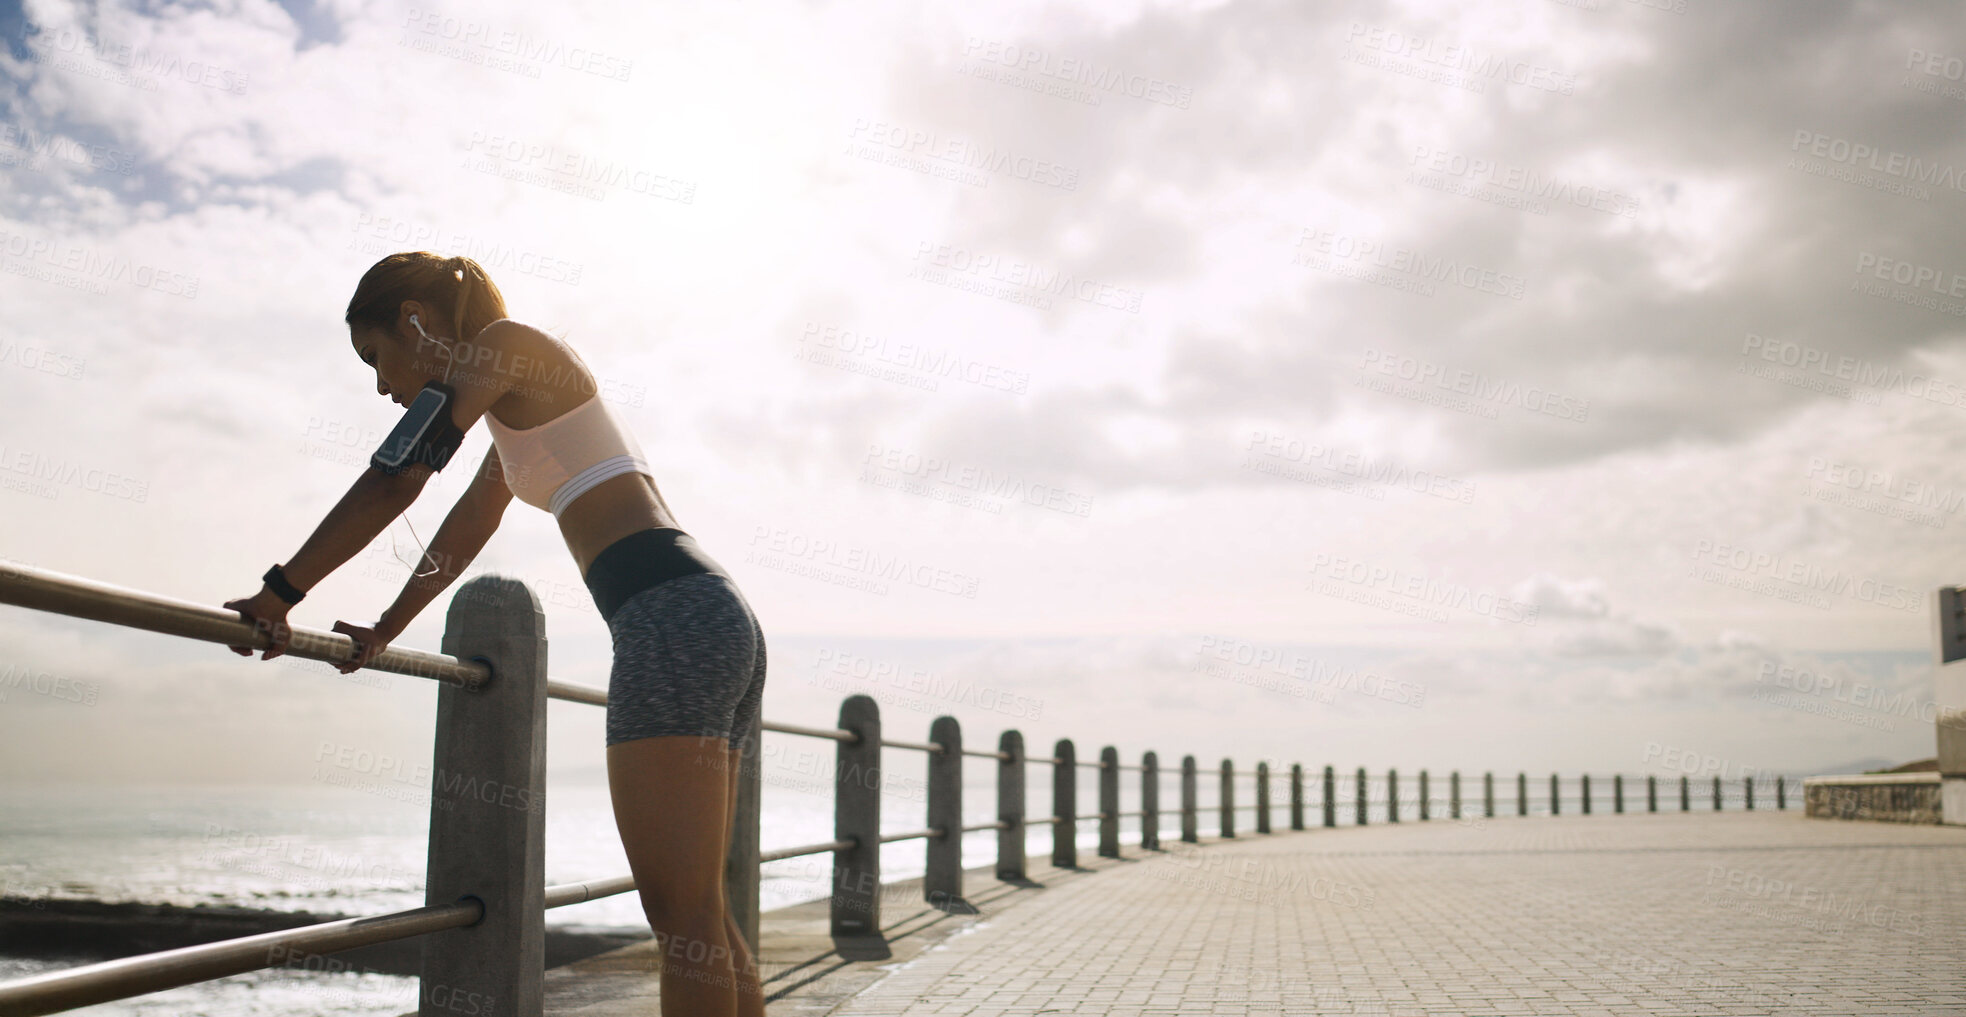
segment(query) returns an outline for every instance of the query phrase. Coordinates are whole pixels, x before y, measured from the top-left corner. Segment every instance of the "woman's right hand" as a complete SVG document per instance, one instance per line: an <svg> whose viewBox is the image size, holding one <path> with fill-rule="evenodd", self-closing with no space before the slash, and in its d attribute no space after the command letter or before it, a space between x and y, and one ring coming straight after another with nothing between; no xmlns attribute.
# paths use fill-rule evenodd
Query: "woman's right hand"
<svg viewBox="0 0 1966 1017"><path fill-rule="evenodd" d="M248 598L241 598L225 602L224 607L240 612L242 620L253 624L257 630L270 636L270 643L261 660L269 660L285 653L291 637L291 629L286 620L289 604L270 591L263 589L260 593ZM249 657L253 654L253 647L234 645L229 647L233 652Z"/></svg>

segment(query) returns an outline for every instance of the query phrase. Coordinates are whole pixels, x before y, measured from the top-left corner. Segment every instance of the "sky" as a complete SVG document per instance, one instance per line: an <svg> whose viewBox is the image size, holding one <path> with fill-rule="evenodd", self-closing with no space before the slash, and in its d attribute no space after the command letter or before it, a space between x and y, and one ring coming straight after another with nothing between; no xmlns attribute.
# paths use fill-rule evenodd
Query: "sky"
<svg viewBox="0 0 1966 1017"><path fill-rule="evenodd" d="M400 415L353 352L339 315L365 269L400 249L474 256L506 295L509 313L572 344L647 453L677 521L734 574L768 634L767 721L823 725L851 693L875 695L891 736L917 739L945 712L979 745L1015 726L1030 744L1245 764L1711 776L1840 772L1932 756L1935 702L1966 703L1966 684L1934 663L1934 590L1966 579L1966 238L1966 10L1947 4L1598 0L1437 3L465 5L285 2L0 5L0 557L208 606L257 592L263 570L297 550ZM0 771L18 781L321 781L324 759L429 757L435 689L420 679L234 656L223 647L0 605ZM605 687L609 638L551 517L517 501L469 572L522 578L546 611L554 678ZM373 621L409 573L390 551L433 535L469 472L455 468L291 615L303 627ZM548 744L555 774L595 776L603 758L601 710L554 702ZM766 764L795 771L814 750L808 740L768 733ZM447 592L395 644L436 650ZM475 426L458 456L479 461L490 437Z"/></svg>

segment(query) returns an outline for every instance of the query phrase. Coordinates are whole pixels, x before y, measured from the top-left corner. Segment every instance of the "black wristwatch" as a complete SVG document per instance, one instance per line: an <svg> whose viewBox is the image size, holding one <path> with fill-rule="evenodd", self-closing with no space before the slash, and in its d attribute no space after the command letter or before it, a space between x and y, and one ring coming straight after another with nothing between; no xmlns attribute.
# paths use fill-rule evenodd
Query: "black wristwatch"
<svg viewBox="0 0 1966 1017"><path fill-rule="evenodd" d="M304 598L305 594L293 586L284 575L281 564L276 563L262 576L263 580L274 593L289 605L297 604Z"/></svg>

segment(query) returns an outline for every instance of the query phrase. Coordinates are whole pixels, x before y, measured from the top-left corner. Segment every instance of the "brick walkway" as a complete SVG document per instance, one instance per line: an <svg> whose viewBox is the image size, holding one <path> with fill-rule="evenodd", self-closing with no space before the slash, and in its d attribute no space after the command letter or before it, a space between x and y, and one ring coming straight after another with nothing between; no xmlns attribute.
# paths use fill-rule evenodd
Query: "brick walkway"
<svg viewBox="0 0 1966 1017"><path fill-rule="evenodd" d="M1158 857L1129 845L1117 861L1081 849L1080 865L1100 871L1059 880L1050 889L1017 894L831 1011L841 1017L1061 1014L1412 1015L1966 1014L1966 829L1809 819L1794 810L1445 820L1240 837L1200 848L1172 844Z"/></svg>

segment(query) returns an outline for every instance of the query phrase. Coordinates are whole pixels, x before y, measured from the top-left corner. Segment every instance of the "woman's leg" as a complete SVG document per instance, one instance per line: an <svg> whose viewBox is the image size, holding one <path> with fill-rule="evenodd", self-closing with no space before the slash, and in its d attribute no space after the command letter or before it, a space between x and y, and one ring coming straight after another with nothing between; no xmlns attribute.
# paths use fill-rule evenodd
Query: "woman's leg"
<svg viewBox="0 0 1966 1017"><path fill-rule="evenodd" d="M660 993L663 1016L740 1017L725 892L724 867L730 821L726 738L675 735L630 739L607 747L609 781L616 821L644 910L655 934L661 963Z"/></svg>
<svg viewBox="0 0 1966 1017"><path fill-rule="evenodd" d="M737 987L737 1001L736 1017L765 1017L765 1008L761 985L761 973L734 916L726 909L726 937L731 947ZM736 813L742 758L742 750L727 747L728 761L727 801L726 814L734 817ZM726 824L727 838L730 826Z"/></svg>

